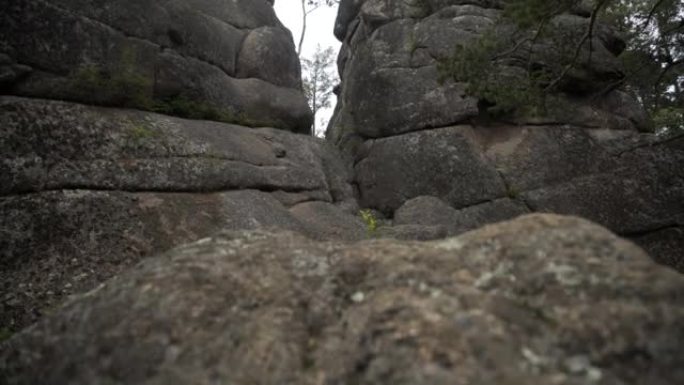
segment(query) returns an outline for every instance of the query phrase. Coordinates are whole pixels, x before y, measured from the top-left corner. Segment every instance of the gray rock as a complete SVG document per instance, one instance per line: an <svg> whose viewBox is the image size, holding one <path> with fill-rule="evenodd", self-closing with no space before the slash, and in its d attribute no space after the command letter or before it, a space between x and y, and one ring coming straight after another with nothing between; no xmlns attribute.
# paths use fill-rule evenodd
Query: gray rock
<svg viewBox="0 0 684 385"><path fill-rule="evenodd" d="M682 257L682 250L684 250L684 225L681 224L660 229L652 230L640 235L632 235L631 239L643 248L646 249L654 260L664 265L672 267L684 273L684 257Z"/></svg>
<svg viewBox="0 0 684 385"><path fill-rule="evenodd" d="M290 134L267 128L256 130L240 126L204 121L192 121L139 111L92 107L70 103L10 97L0 97L0 191L0 195L46 190L73 188L102 190L200 192L251 188L304 194L310 198L333 202L326 171L336 172L335 193L340 200L349 199L351 186L340 186L351 178L337 156L335 149L311 137Z"/></svg>
<svg viewBox="0 0 684 385"><path fill-rule="evenodd" d="M389 238L401 240L406 240L427 241L446 238L447 234L447 230L446 227L438 225L412 225L414 224L399 225L395 225L389 226L380 226L372 236L375 238Z"/></svg>
<svg viewBox="0 0 684 385"><path fill-rule="evenodd" d="M613 171L578 177L562 183L546 186L539 189L523 193L522 197L536 211L576 215L592 220L622 235L639 234L671 226L684 224L684 176L681 166L684 161L684 152L661 146L639 148L624 153L620 156L621 166Z"/></svg>
<svg viewBox="0 0 684 385"><path fill-rule="evenodd" d="M361 153L363 157L355 166L355 173L360 195L360 204L364 207L376 208L385 213L392 213L408 200L423 195L430 195L441 199L453 207L460 208L506 196L506 189L498 173L481 152L476 142L471 139L472 131L469 127L460 126L441 129L421 131L393 137L366 142Z"/></svg>
<svg viewBox="0 0 684 385"><path fill-rule="evenodd" d="M299 220L304 228L304 233L314 239L321 240L346 240L351 241L365 239L367 235L366 224L357 216L344 211L337 207L329 203L323 202L304 202L293 207L289 210L293 217Z"/></svg>
<svg viewBox="0 0 684 385"><path fill-rule="evenodd" d="M81 0L40 0L31 2L8 0L0 19L0 51L27 70L20 74L1 71L3 89L8 89L10 94L152 110L195 118L207 118L252 126L272 126L298 132L309 132L312 116L300 87L300 71L290 34L278 21L271 6L265 0L228 2L215 0L169 1L161 3L149 0L138 1L126 0L115 7L104 1L89 2Z"/></svg>
<svg viewBox="0 0 684 385"><path fill-rule="evenodd" d="M296 51L291 33L284 33L282 28L268 27L263 27L251 31L242 42L241 52L237 61L237 76L243 78L253 77L262 79L279 86L296 89L301 88L300 65L297 56L292 54Z"/></svg>
<svg viewBox="0 0 684 385"><path fill-rule="evenodd" d="M430 1L408 2L401 0L379 0L351 1L341 3L336 24L336 35L344 44L337 64L342 80L340 105L331 121L328 136L341 146L348 146L350 130L365 138L387 137L407 132L465 123L478 116L487 116L485 102L478 104L483 95L470 95L466 84L451 82L448 73L436 70L444 60L453 56L455 48L474 42L491 32L500 39L506 47L518 47L509 58L498 60L492 64L504 83L519 76L527 76L528 58L533 57L535 66L556 68L563 55L572 57L571 45L560 47L552 37L530 38L534 43L519 44L521 36L513 25L501 20L503 1ZM644 111L632 97L620 91L607 92L610 85L624 76L618 56L626 44L609 28L599 23L595 27L595 35L591 42L592 53L587 46L580 51L576 65L567 74L550 97L544 116L532 116L523 110L514 116L517 124L571 124L585 127L648 131L651 125ZM570 13L561 15L550 22L547 31L566 37L583 33L590 21L579 8Z"/></svg>
<svg viewBox="0 0 684 385"><path fill-rule="evenodd" d="M13 330L17 330L37 320L63 301L69 295L91 289L103 281L119 273L142 258L209 235L221 229L252 229L265 228L284 229L301 232L305 229L277 200L263 192L249 190L208 194L161 193L78 190L60 190L0 198L0 287L5 287L1 305L0 327Z"/></svg>
<svg viewBox="0 0 684 385"><path fill-rule="evenodd" d="M321 201L347 215L355 209L349 166L333 147L318 139L269 128L256 129L214 122L187 120L140 111L86 106L72 103L2 96L0 101L0 287L4 287L8 298L0 297L0 327L16 330L33 322L71 294L81 292L118 273L141 258L205 236L224 228L249 229L274 227L306 233L308 229L288 211L288 207L302 202Z"/></svg>
<svg viewBox="0 0 684 385"><path fill-rule="evenodd" d="M457 211L441 199L431 196L420 196L407 201L394 212L393 223L399 225L411 224L420 225L445 225L451 223L455 218Z"/></svg>
<svg viewBox="0 0 684 385"><path fill-rule="evenodd" d="M458 210L454 209L439 199L432 197L426 196L412 199L408 201L397 210L394 215L394 225L411 225L443 226L447 231L447 235L452 236L490 224L514 218L530 212L523 203L507 198L481 204Z"/></svg>
<svg viewBox="0 0 684 385"><path fill-rule="evenodd" d="M374 138L392 136L427 128L451 126L463 122L477 114L477 101L472 98L465 98L463 84L449 82L439 85L436 67L422 67L415 69L394 68L390 69L379 69L356 77L343 87L343 96L354 113L354 126L360 135Z"/></svg>
<svg viewBox="0 0 684 385"><path fill-rule="evenodd" d="M131 271L74 300L37 325L18 334L0 347L0 367L7 384L161 384L266 383L454 384L498 383L503 385L526 384L676 384L684 381L684 357L679 354L684 343L682 298L684 286L681 276L652 262L639 248L584 220L547 215L537 215L491 226L451 239L429 243L376 240L358 243L317 243L289 233L223 233L145 261Z"/></svg>
<svg viewBox="0 0 684 385"><path fill-rule="evenodd" d="M593 135L590 130L565 126L496 126L492 127L478 127L475 131L487 157L505 177L511 194L518 195L525 191L566 181L584 175L605 172L613 169L619 164Z"/></svg>

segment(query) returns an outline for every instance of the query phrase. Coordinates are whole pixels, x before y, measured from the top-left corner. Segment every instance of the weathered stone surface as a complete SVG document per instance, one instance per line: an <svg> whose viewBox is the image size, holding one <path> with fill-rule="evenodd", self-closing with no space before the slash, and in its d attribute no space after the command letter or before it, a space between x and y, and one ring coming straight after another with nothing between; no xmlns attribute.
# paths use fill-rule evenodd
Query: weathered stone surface
<svg viewBox="0 0 684 385"><path fill-rule="evenodd" d="M477 139L487 156L504 178L509 194L523 200L532 211L549 212L581 216L597 222L624 236L639 238L645 237L641 244L658 260L675 267L680 266L684 250L679 242L674 241L671 232L659 232L664 228L681 226L684 220L684 152L680 145L681 139L606 130L590 130L568 127L498 127L476 128Z"/></svg>
<svg viewBox="0 0 684 385"><path fill-rule="evenodd" d="M684 152L658 146L654 148L638 149L625 153L619 158L623 163L619 168L607 173L601 173L575 178L563 183L550 185L522 194L523 199L536 211L578 215L603 225L622 235L655 231L664 227L684 224L684 172L681 167L684 162Z"/></svg>
<svg viewBox="0 0 684 385"><path fill-rule="evenodd" d="M289 210L291 214L301 222L304 229L304 233L317 240L347 240L351 241L365 239L367 235L365 223L358 217L342 210L336 206L325 202L307 202L294 206Z"/></svg>
<svg viewBox="0 0 684 385"><path fill-rule="evenodd" d="M70 294L81 292L116 274L140 258L227 228L244 229L276 227L310 234L307 229L287 208L302 202L318 201L350 216L356 209L348 166L333 147L318 139L269 128L254 129L216 122L188 120L140 111L86 106L73 103L3 96L0 100L0 263L0 284L2 288L0 328L18 329L31 323Z"/></svg>
<svg viewBox="0 0 684 385"><path fill-rule="evenodd" d="M653 263L639 248L584 220L547 215L537 215L491 226L452 239L431 243L412 243L383 240L350 244L312 242L292 234L223 233L145 261L131 271L78 298L0 347L0 366L7 384L199 384L227 383L368 384L551 384L676 384L684 381L684 358L681 354L684 283L679 274Z"/></svg>
<svg viewBox="0 0 684 385"><path fill-rule="evenodd" d="M366 142L359 156L363 158L355 165L355 174L360 193L360 204L364 207L372 207L391 214L407 200L424 195L430 195L442 199L453 207L460 208L506 196L505 186L496 170L479 149L478 145L472 138L472 129L464 126L422 131Z"/></svg>
<svg viewBox="0 0 684 385"><path fill-rule="evenodd" d="M221 229L246 229L275 228L303 232L305 228L277 200L263 192L247 190L213 194L165 193L74 190L61 190L0 198L0 285L3 289L3 295L0 299L0 327L16 330L28 325L48 312L68 295L82 292L119 273L141 258L209 235Z"/></svg>
<svg viewBox="0 0 684 385"><path fill-rule="evenodd" d="M625 49L625 42L604 24L596 23L591 43L579 50L576 63L547 98L547 112L538 117L523 113L503 118L485 113L489 103L468 94L466 85L440 78L439 63L454 54L454 47L468 44L491 32L515 49L512 59L493 63L492 74L510 76L522 73L529 54L540 68L555 66L566 48L546 35L517 45L521 38L513 26L500 20L503 1L470 1L432 0L416 2L374 0L341 2L334 33L343 43L337 62L342 81L336 109L326 137L355 160L354 174L361 207L377 209L394 219L394 226L445 226L451 234L530 211L562 213L587 217L626 237L639 240L655 259L678 268L684 255L681 243L675 240L684 218L684 168L684 141L636 133L652 129L648 117L633 97L608 85L624 75L617 56ZM550 31L569 35L582 33L590 21L588 7L584 4L550 21ZM442 200L446 206L417 206L415 213L396 211L412 199L427 195ZM399 232L388 226L386 232Z"/></svg>
<svg viewBox="0 0 684 385"><path fill-rule="evenodd" d="M390 238L402 240L408 240L427 241L445 238L447 235L447 231L446 227L438 225L414 225L410 224L406 225L400 224L389 226L380 226L372 236L376 238Z"/></svg>
<svg viewBox="0 0 684 385"><path fill-rule="evenodd" d="M529 213L529 209L521 202L506 198L484 203L459 210L453 208L438 198L427 196L421 196L408 201L394 213L394 225L442 226L446 229L449 236L453 236L493 223L511 219Z"/></svg>
<svg viewBox="0 0 684 385"><path fill-rule="evenodd" d="M238 68L237 75L242 78L257 77L268 81L273 84L294 89L301 87L300 66L297 56L291 54L295 51L291 34L284 34L281 27L263 27L252 31L244 39L237 64Z"/></svg>
<svg viewBox="0 0 684 385"><path fill-rule="evenodd" d="M188 116L198 115L199 111L219 119L251 126L273 126L298 132L308 132L312 121L311 112L300 89L300 70L290 33L278 21L270 4L264 0L230 2L214 0L173 1L127 0L114 6L105 1L61 0L6 0L0 19L0 53L12 60L11 72L3 65L0 77L3 93L163 111Z"/></svg>
<svg viewBox="0 0 684 385"><path fill-rule="evenodd" d="M362 76L357 76L354 81L347 84L352 95L348 104L355 112L353 126L360 135L374 138L391 136L426 128L443 127L459 123L477 114L476 99L462 100L463 86L456 84L439 85L437 81L437 71L435 67L422 67L415 69L379 69Z"/></svg>
<svg viewBox="0 0 684 385"><path fill-rule="evenodd" d="M648 231L644 234L640 235L632 235L632 240L643 248L647 250L653 259L662 264L673 267L684 274L684 257L682 257L682 250L684 250L684 225L680 224L659 229Z"/></svg>
<svg viewBox="0 0 684 385"><path fill-rule="evenodd" d="M572 56L574 49L571 45L561 46L553 39L529 37L535 44L526 43L512 25L501 20L502 1L431 1L409 2L401 0L349 0L341 3L335 29L336 35L343 43L338 63L342 84L339 100L340 106L331 121L327 136L339 145L346 146L350 129L364 137L387 137L407 132L465 123L483 113L484 103L478 108L479 95L468 95L466 84L456 83L436 69L442 61L452 56L455 48L474 42L488 34L498 37L504 45L517 48L507 57L493 63L496 72L517 76L526 72L530 54L534 59L534 65L543 68L558 66L562 56ZM585 127L636 130L649 130L650 124L643 110L630 96L618 90L607 92L609 85L625 76L617 56L625 47L624 42L610 29L598 23L595 27L595 37L579 51L576 64L558 84L558 92L551 96L545 116L530 116L523 112L516 117L517 123L571 124ZM590 20L580 11L559 16L550 21L548 29L566 37L585 32Z"/></svg>
<svg viewBox="0 0 684 385"><path fill-rule="evenodd" d="M612 156L592 134L591 130L565 126L496 126L492 127L477 127L475 131L487 157L505 177L510 189L517 193L570 180L576 177L603 172L616 168L621 162Z"/></svg>
<svg viewBox="0 0 684 385"><path fill-rule="evenodd" d="M400 225L405 224L425 225L446 224L450 223L454 218L457 211L441 199L431 196L420 196L407 201L394 212L393 222Z"/></svg>
<svg viewBox="0 0 684 385"><path fill-rule="evenodd" d="M307 136L296 136L277 130L265 128L257 130L239 126L205 121L193 121L139 111L92 107L70 103L0 96L0 195L69 188L139 191L222 191L236 189L258 189L302 194L310 198L332 202L325 166L335 172L335 194L340 200L349 199L351 187L339 186L350 178L344 165L334 166L335 162L341 162L336 155L323 155L336 150L321 141Z"/></svg>

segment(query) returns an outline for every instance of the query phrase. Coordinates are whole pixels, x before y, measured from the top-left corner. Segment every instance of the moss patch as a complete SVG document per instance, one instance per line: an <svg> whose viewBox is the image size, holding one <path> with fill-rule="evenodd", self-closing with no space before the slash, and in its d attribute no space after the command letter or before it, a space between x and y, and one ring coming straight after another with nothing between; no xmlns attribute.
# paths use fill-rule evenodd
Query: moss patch
<svg viewBox="0 0 684 385"><path fill-rule="evenodd" d="M7 340L13 336L14 334L12 331L7 328L0 328L0 343L1 343Z"/></svg>
<svg viewBox="0 0 684 385"><path fill-rule="evenodd" d="M269 119L255 119L241 111L237 111L231 108L221 108L187 95L182 94L166 98L156 98L154 94L154 79L141 73L136 52L130 48L122 49L119 61L110 65L88 64L80 67L70 75L70 87L75 93L78 100L85 100L101 105L139 109L191 119L216 121L252 127L263 126L280 127L284 126L283 122ZM139 134L143 134L145 130L139 130Z"/></svg>

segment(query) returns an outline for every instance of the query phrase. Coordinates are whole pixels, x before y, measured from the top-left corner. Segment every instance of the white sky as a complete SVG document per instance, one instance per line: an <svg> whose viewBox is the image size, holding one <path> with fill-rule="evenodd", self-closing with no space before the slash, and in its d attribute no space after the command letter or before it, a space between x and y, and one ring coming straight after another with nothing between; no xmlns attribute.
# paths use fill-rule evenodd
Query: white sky
<svg viewBox="0 0 684 385"><path fill-rule="evenodd" d="M337 6L331 7L323 6L308 15L307 22L307 29L302 51L302 57L311 57L315 51L317 44L319 44L324 48L330 46L334 48L336 53L339 51L340 43L334 36L333 31L337 10ZM286 27L292 32L296 47L299 41L302 25L302 19L301 4L300 0L276 0L274 8L279 18ZM316 117L317 123L317 135L321 137L333 112L333 108L328 109L319 111ZM325 125L320 124L320 120L324 120ZM334 98L332 106L334 107L336 99Z"/></svg>

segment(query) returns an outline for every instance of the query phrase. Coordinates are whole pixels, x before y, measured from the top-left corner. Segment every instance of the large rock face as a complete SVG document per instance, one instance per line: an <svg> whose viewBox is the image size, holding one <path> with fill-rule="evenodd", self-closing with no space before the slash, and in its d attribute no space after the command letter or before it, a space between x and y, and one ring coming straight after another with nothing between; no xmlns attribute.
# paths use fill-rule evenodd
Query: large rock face
<svg viewBox="0 0 684 385"><path fill-rule="evenodd" d="M411 2L399 0L342 0L334 32L343 43L338 63L343 84L337 114L331 125L329 137L346 145L356 137L385 137L428 128L443 127L468 122L480 114L478 96L466 94L466 84L443 79L439 66L454 54L455 48L469 44L489 33L505 37L515 35L511 28L500 21L502 1L451 1L431 0ZM590 92L603 91L608 83L624 76L617 56L625 45L607 28L599 26L592 42L592 53L581 51L573 71L567 73L551 106L560 105L566 108L547 112L546 116L518 117L517 123L571 124L584 127L622 129L648 129L648 121L639 105L618 89L598 97ZM534 53L539 66L550 66L560 49L552 40L536 39L536 43L514 52L513 57L496 64L495 72L502 74L519 72L527 63L517 64L515 55ZM551 21L552 28L568 34L582 32L590 21L587 17L573 14L564 14Z"/></svg>
<svg viewBox="0 0 684 385"><path fill-rule="evenodd" d="M479 124L482 103L466 93L464 83L440 82L436 62L454 43L478 37L499 15L500 1L342 1L335 31L346 42L339 61L345 83L329 135L343 151L324 141L288 131L307 132L312 118L300 89L299 67L289 33L274 16L271 0L93 0L0 0L0 381L3 385L156 384L455 384L664 385L684 383L684 282L679 274L653 263L641 249L585 219L537 214L481 228L486 224L540 211L580 214L644 245L657 260L684 270L684 141L637 134L643 123L625 93L611 92L599 101L567 93L556 95L573 113L511 124ZM601 26L594 61L582 61L562 89L575 86L585 92L616 73L620 42ZM587 22L580 11L554 20L554 27L576 29ZM423 243L396 240L432 240L462 234L458 237ZM393 240L356 241L373 237ZM178 244L194 242L163 254Z"/></svg>
<svg viewBox="0 0 684 385"><path fill-rule="evenodd" d="M60 310L0 346L0 370L7 385L47 383L54 385L119 384L387 384L538 384L667 385L684 383L684 328L684 282L681 275L653 263L639 248L582 219L538 214L484 228L459 237L431 243L375 241L350 244L314 242L288 232L272 235L261 232L223 233L145 261L131 271L78 298Z"/></svg>
<svg viewBox="0 0 684 385"><path fill-rule="evenodd" d="M684 167L682 139L665 139L637 132L648 129L648 119L636 101L621 90L606 91L606 83L624 76L617 56L625 45L609 28L598 24L591 45L595 51L580 50L577 64L566 74L555 93L549 95L550 105L559 106L543 116L516 115L514 122L483 113L483 100L468 94L467 84L444 78L439 66L449 59L457 46L464 46L488 34L514 36L512 28L501 21L503 1L462 1L342 0L334 33L344 43L337 61L342 80L337 108L326 136L354 159L354 177L361 206L378 210L401 226L442 226L450 235L526 212L552 212L584 216L640 243L658 260L684 270ZM580 8L551 20L553 28L563 34L583 31L589 21L587 13ZM532 52L543 67L556 60L553 42L540 37L535 44L522 44L522 52ZM517 73L516 60L494 63L495 74Z"/></svg>
<svg viewBox="0 0 684 385"><path fill-rule="evenodd" d="M351 174L333 147L318 139L269 128L256 129L207 121L193 121L139 111L87 106L64 102L0 96L0 230L0 284L3 288L1 326L15 329L32 322L67 295L89 288L120 271L141 257L206 236L220 229L278 228L299 231L317 238L324 230L305 224L320 218L352 220L356 205L350 184ZM319 210L301 215L298 206L317 202Z"/></svg>
<svg viewBox="0 0 684 385"><path fill-rule="evenodd" d="M159 2L155 0L94 1L72 0L3 0L0 18L0 90L15 95L50 98L152 110L191 117L209 117L249 126L271 126L299 132L309 132L312 120L311 112L301 91L300 68L291 35L277 19L271 5L265 0L176 0Z"/></svg>
<svg viewBox="0 0 684 385"><path fill-rule="evenodd" d="M222 229L276 228L297 231L316 238L356 239L366 235L357 217L349 167L333 147L320 140L287 132L309 133L312 117L301 88L300 69L291 34L276 17L271 2L264 0L178 0L164 1L2 0L0 8L0 186L0 332L18 330L41 317L72 294L88 290L146 256L204 237ZM313 225L335 217L348 225L324 229ZM197 119L187 121L169 115Z"/></svg>

